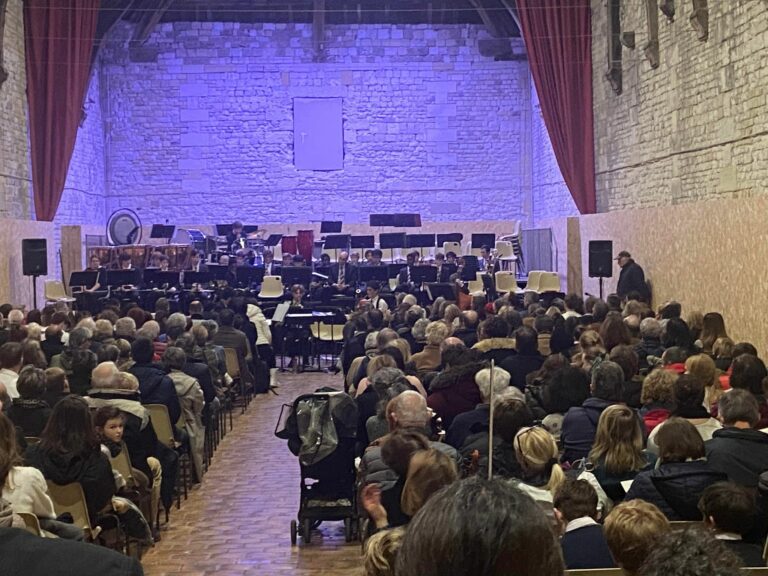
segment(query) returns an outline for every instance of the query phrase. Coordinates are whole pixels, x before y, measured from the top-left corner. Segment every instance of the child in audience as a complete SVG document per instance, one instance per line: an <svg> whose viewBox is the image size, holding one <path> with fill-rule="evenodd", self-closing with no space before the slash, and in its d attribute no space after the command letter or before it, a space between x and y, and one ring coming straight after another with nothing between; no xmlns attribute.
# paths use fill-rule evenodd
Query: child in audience
<svg viewBox="0 0 768 576"><path fill-rule="evenodd" d="M101 452L108 458L112 458L120 454L122 450L122 444L125 422L125 417L119 409L113 406L105 406L98 409L94 417L94 427L99 439L101 443ZM118 471L113 468L116 490L119 491L126 486L126 481Z"/></svg>
<svg viewBox="0 0 768 576"><path fill-rule="evenodd" d="M620 504L613 509L606 519L605 526L605 536L612 555L616 563L629 576L636 576L639 570L647 556L659 542L664 540L670 529L669 522L662 512L654 505L640 500L631 500Z"/></svg>
<svg viewBox="0 0 768 576"><path fill-rule="evenodd" d="M596 522L598 498L595 490L587 481L567 478L555 491L553 503L555 515L561 526L563 533L560 541L566 569L586 569L611 568L615 566L603 532L602 526Z"/></svg>
<svg viewBox="0 0 768 576"><path fill-rule="evenodd" d="M405 527L399 527L376 533L366 541L363 561L364 563L364 576L395 576L395 563L405 532Z"/></svg>
<svg viewBox="0 0 768 576"><path fill-rule="evenodd" d="M736 484L728 482L719 482L710 486L703 492L699 505L705 523L713 530L716 539L722 541L724 545L741 559L745 567L762 567L766 565L762 553L761 546L743 541L743 535L747 534L754 525L755 515L755 499L746 489Z"/></svg>

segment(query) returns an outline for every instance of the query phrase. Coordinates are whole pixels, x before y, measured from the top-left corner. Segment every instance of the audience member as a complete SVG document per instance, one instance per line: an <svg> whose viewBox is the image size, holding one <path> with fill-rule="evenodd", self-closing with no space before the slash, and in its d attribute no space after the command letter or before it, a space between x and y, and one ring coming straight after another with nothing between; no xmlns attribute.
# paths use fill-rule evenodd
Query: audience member
<svg viewBox="0 0 768 576"><path fill-rule="evenodd" d="M617 505L606 518L604 528L607 544L616 563L628 576L636 576L647 557L661 542L668 541L670 529L669 521L657 507L650 503L640 500L631 500Z"/></svg>
<svg viewBox="0 0 768 576"><path fill-rule="evenodd" d="M540 353L538 347L538 335L534 329L526 326L522 326L515 331L513 340L515 348L516 354L507 355L498 365L511 374L511 384L523 392L526 386L526 379L529 374L541 369L545 359Z"/></svg>
<svg viewBox="0 0 768 576"><path fill-rule="evenodd" d="M138 379L142 404L162 404L166 406L172 423L178 422L181 414L181 409L174 383L170 377L157 365L152 363L154 351L151 340L143 338L137 338L131 346L132 356L135 363L128 371Z"/></svg>
<svg viewBox="0 0 768 576"><path fill-rule="evenodd" d="M17 385L19 397L14 399L9 415L15 426L21 429L24 435L30 437L39 437L46 425L51 414L51 408L43 399L46 389L46 378L44 370L31 366L26 366L19 374Z"/></svg>
<svg viewBox="0 0 768 576"><path fill-rule="evenodd" d="M637 576L700 576L705 574L709 576L737 576L741 574L739 558L711 534L699 527L690 527L684 530L673 531L664 538L659 540L648 551L649 553Z"/></svg>
<svg viewBox="0 0 768 576"><path fill-rule="evenodd" d="M506 371L500 368L495 368L492 372L489 367L478 371L474 376L476 387L479 391L480 401L474 408L459 414L454 418L447 432L445 441L456 449L460 449L467 437L473 432L475 427L487 428L489 423L491 395L496 398L509 387L510 375ZM444 399L446 403L453 405L465 404L472 400L475 394L471 389L465 400L461 395L462 391L455 387L450 387L444 391ZM433 394L440 394L435 389L433 384Z"/></svg>
<svg viewBox="0 0 768 576"><path fill-rule="evenodd" d="M678 377L676 373L658 368L650 372L644 379L640 398L642 406L639 412L645 425L647 434L651 434L655 428L669 418L675 406L674 397L674 385Z"/></svg>
<svg viewBox="0 0 768 576"><path fill-rule="evenodd" d="M7 342L0 346L0 382L4 387L7 393L11 399L18 398L17 382L20 371L23 365L23 352L21 344L14 342Z"/></svg>

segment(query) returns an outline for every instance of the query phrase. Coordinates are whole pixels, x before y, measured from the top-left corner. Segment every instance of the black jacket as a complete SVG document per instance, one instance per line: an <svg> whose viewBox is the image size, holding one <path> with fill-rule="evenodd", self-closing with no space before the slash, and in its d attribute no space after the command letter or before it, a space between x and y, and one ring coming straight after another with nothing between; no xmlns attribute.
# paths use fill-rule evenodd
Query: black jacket
<svg viewBox="0 0 768 576"><path fill-rule="evenodd" d="M108 459L98 448L87 455L69 453L45 452L39 444L29 446L25 454L25 460L29 465L39 469L45 478L59 485L64 485L78 481L82 486L91 522L96 522L100 511L107 506L115 492L115 483L111 465Z"/></svg>
<svg viewBox="0 0 768 576"><path fill-rule="evenodd" d="M472 410L457 415L453 420L450 427L447 432L445 442L457 449L460 449L471 432L473 426L478 425L487 429L489 425L490 408L489 404L479 404Z"/></svg>
<svg viewBox="0 0 768 576"><path fill-rule="evenodd" d="M65 576L73 574L80 576L143 576L144 572L138 560L104 547L88 543L56 538L41 538L20 529L8 528L0 528L0 557L4 559L2 573L6 576Z"/></svg>
<svg viewBox="0 0 768 576"><path fill-rule="evenodd" d="M188 356L188 360L182 371L197 380L203 392L206 404L210 404L216 397L216 392L208 365L206 363L195 360Z"/></svg>
<svg viewBox="0 0 768 576"><path fill-rule="evenodd" d="M508 356L498 364L502 368L511 374L510 384L524 392L526 385L526 377L531 373L541 369L545 359L542 355L538 353L531 355L516 354Z"/></svg>
<svg viewBox="0 0 768 576"><path fill-rule="evenodd" d="M353 266L347 261L344 268L344 283L348 286L353 286L357 284L358 272L357 267ZM330 274L329 281L332 285L338 283L339 269L339 263L335 263L330 266Z"/></svg>
<svg viewBox="0 0 768 576"><path fill-rule="evenodd" d="M139 387L142 404L163 404L168 408L169 416L173 426L178 421L181 414L181 409L174 383L166 373L160 368L153 364L134 364L129 370L139 381Z"/></svg>
<svg viewBox="0 0 768 576"><path fill-rule="evenodd" d="M726 475L713 469L706 461L699 460L689 462L661 464L658 469L641 472L635 478L629 491L626 496L626 500L638 498L654 504L672 521L694 521L701 520L701 513L698 508L698 503L702 493L710 485L728 479Z"/></svg>
<svg viewBox="0 0 768 576"><path fill-rule="evenodd" d="M561 539L561 545L565 565L568 570L583 569L613 568L615 565L604 535L602 526L594 524L572 530L564 534Z"/></svg>
<svg viewBox="0 0 768 576"><path fill-rule="evenodd" d="M588 398L580 407L571 407L564 416L561 433L561 438L564 448L562 458L563 462L574 462L587 456L594 442L598 421L603 411L609 406L616 403L596 398Z"/></svg>
<svg viewBox="0 0 768 576"><path fill-rule="evenodd" d="M630 292L638 292L642 298L647 301L649 296L649 291L647 287L643 270L634 260L630 259L626 265L621 270L616 290L617 295L621 298L626 297Z"/></svg>
<svg viewBox="0 0 768 576"><path fill-rule="evenodd" d="M8 414L14 425L21 429L25 436L39 437L42 431L47 423L52 411L48 404L41 400L24 400L18 397L13 402Z"/></svg>
<svg viewBox="0 0 768 576"><path fill-rule="evenodd" d="M712 439L705 442L706 453L709 464L713 469L726 474L730 480L738 484L749 487L757 487L760 474L768 469L768 435L757 430L728 427L714 432Z"/></svg>
<svg viewBox="0 0 768 576"><path fill-rule="evenodd" d="M56 336L49 336L40 343L40 347L44 354L49 365L53 357L54 356L62 353L66 346L62 342L60 333Z"/></svg>

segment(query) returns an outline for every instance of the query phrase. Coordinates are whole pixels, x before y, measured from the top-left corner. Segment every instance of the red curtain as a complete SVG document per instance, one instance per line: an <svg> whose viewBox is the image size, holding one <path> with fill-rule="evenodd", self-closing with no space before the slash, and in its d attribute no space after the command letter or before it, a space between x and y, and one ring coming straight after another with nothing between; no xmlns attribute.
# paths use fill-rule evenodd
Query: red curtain
<svg viewBox="0 0 768 576"><path fill-rule="evenodd" d="M591 8L589 0L516 0L530 65L543 116L561 172L579 211L585 215L596 212L592 94Z"/></svg>
<svg viewBox="0 0 768 576"><path fill-rule="evenodd" d="M31 158L36 219L43 221L53 221L59 205L75 143L89 77L91 55L99 12L99 0L24 0L24 13L26 49L27 92L29 110Z"/></svg>

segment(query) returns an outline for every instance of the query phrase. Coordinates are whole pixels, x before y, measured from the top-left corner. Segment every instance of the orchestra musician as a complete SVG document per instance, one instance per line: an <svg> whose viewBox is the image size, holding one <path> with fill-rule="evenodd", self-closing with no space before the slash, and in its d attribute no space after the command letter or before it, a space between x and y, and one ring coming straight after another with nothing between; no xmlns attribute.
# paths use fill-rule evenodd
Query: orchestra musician
<svg viewBox="0 0 768 576"><path fill-rule="evenodd" d="M282 258L282 266L283 268L288 267L292 267L294 264L294 258L293 254L289 253L283 253Z"/></svg>
<svg viewBox="0 0 768 576"><path fill-rule="evenodd" d="M103 269L100 258L94 253L90 258L88 266L85 271L94 272L92 271L98 272L95 281L94 285L90 287L85 289L85 291L90 292L95 292L101 289L102 283L105 281L102 277Z"/></svg>
<svg viewBox="0 0 768 576"><path fill-rule="evenodd" d="M358 252L354 252L350 255L350 259L349 261L351 265L357 267L360 263L360 253Z"/></svg>
<svg viewBox="0 0 768 576"><path fill-rule="evenodd" d="M330 266L329 282L331 282L330 288L338 294L353 295L355 287L358 281L358 272L357 268L348 262L349 254L347 251L341 251L338 256L338 261Z"/></svg>
<svg viewBox="0 0 768 576"><path fill-rule="evenodd" d="M132 264L132 259L130 255L126 253L121 253L118 259L119 265L119 270L133 270L135 269Z"/></svg>
<svg viewBox="0 0 768 576"><path fill-rule="evenodd" d="M243 233L243 223L237 219L232 225L231 232L226 237L227 246L234 252L235 252L239 249L245 248L245 236Z"/></svg>
<svg viewBox="0 0 768 576"><path fill-rule="evenodd" d="M409 291L413 288L413 284L411 276L411 268L416 265L421 254L417 251L412 251L406 255L406 266L399 271L397 281L399 290Z"/></svg>
<svg viewBox="0 0 768 576"><path fill-rule="evenodd" d="M264 275L269 276L280 275L280 266L274 262L274 255L272 251L268 249L263 251L263 257Z"/></svg>
<svg viewBox="0 0 768 576"><path fill-rule="evenodd" d="M186 271L199 272L207 272L208 270L207 265L203 261L203 256L199 250L193 249L190 253L190 261L189 267Z"/></svg>
<svg viewBox="0 0 768 576"><path fill-rule="evenodd" d="M389 307L386 301L380 297L381 284L377 281L373 280L368 282L366 286L366 292L367 298L368 299L361 301L368 304L371 308L379 310L382 312L388 312Z"/></svg>
<svg viewBox="0 0 768 576"><path fill-rule="evenodd" d="M382 261L383 253L381 249L372 249L371 252L371 256L368 265L373 266L382 266Z"/></svg>
<svg viewBox="0 0 768 576"><path fill-rule="evenodd" d="M169 259L166 255L161 253L157 260L157 268L162 272L169 272Z"/></svg>
<svg viewBox="0 0 768 576"><path fill-rule="evenodd" d="M492 259L491 254L491 250L489 246L483 245L480 249L480 256L478 259L478 270L486 270L490 268Z"/></svg>

